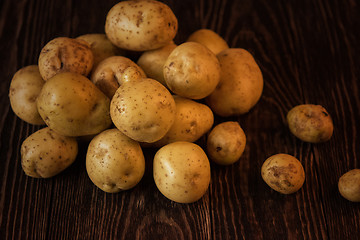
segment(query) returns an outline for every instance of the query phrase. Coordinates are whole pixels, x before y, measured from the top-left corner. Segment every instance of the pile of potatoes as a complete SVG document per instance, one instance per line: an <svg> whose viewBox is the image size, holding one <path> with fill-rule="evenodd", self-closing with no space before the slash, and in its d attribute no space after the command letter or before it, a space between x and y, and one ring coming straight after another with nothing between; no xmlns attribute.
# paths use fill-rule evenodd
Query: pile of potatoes
<svg viewBox="0 0 360 240"><path fill-rule="evenodd" d="M26 138L21 147L21 164L26 175L37 178L49 178L61 172L76 160L78 152L78 141L88 141L86 160L86 169L89 177L94 184L105 192L114 193L132 188L140 182L145 171L144 148L158 148L153 160L153 175L156 186L165 197L179 203L190 203L199 200L207 191L210 181L210 160L222 165L229 165L237 162L245 150L246 136L238 122L226 121L214 126L214 114L225 118L248 113L261 98L264 83L261 71L250 52L240 48L230 48L223 38L210 29L201 29L190 35L186 42L177 45L174 41L178 28L178 20L170 8L164 3L153 0L135 1L122 1L112 7L106 17L105 34L86 34L76 38L60 37L51 40L41 50L37 64L25 67L16 72L11 82L9 96L12 109L17 116L26 122L45 127ZM274 189L283 193L293 193L302 186L305 176L301 163L290 155L280 154L264 162L261 173L265 181ZM288 115L290 128L296 136L304 135L302 118L303 108ZM316 119L326 116L326 128L315 126L317 133L314 141L327 141L332 135L332 123L329 114L320 114ZM205 150L194 142L207 135ZM140 53L136 62L126 55L134 51ZM316 135L305 134L304 142Z"/></svg>

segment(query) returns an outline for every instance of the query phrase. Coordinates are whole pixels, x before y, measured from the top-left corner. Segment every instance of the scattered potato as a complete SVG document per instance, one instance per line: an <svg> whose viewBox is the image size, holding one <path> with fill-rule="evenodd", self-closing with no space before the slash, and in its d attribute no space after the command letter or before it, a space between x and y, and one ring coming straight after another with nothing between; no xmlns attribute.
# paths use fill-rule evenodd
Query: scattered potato
<svg viewBox="0 0 360 240"><path fill-rule="evenodd" d="M360 202L360 169L352 169L344 174L339 178L338 187L341 196L350 201L355 202Z"/></svg>
<svg viewBox="0 0 360 240"><path fill-rule="evenodd" d="M228 121L219 124L214 127L209 134L207 140L207 152L210 159L215 162L222 165L229 165L234 163L239 160L245 149L246 143L246 136L243 130L240 126L238 122Z"/></svg>
<svg viewBox="0 0 360 240"><path fill-rule="evenodd" d="M75 138L62 136L58 134L46 126L45 128L39 130L29 136L21 145L21 165L26 175L36 178L50 178L60 173L72 164L76 159L78 152L78 144Z"/></svg>
<svg viewBox="0 0 360 240"><path fill-rule="evenodd" d="M99 134L94 138L92 140L89 145L86 156L86 169L89 177L95 185L105 192L114 193L124 190L130 189L137 185L144 175L145 167L145 159L139 143L129 138L117 129L108 129Z"/></svg>
<svg viewBox="0 0 360 240"><path fill-rule="evenodd" d="M153 166L153 174L156 186L164 196L173 201L180 203L191 203L199 200L207 191L210 181L211 176L210 169L210 163L205 153L200 146L189 142L180 141L166 145L158 150L154 157Z"/></svg>
<svg viewBox="0 0 360 240"><path fill-rule="evenodd" d="M94 57L89 44L86 41L78 39L74 39L66 37L58 37L48 42L43 48L40 53L38 63L40 73L44 80L46 81L55 75L62 72L71 72L78 73L85 76L89 74L93 67Z"/></svg>
<svg viewBox="0 0 360 240"><path fill-rule="evenodd" d="M333 133L333 123L331 118L329 114L324 107L318 105L306 104L296 106L289 111L287 115L287 119L288 125L290 130L295 136L303 141L313 143L318 143L328 141L331 137Z"/></svg>
<svg viewBox="0 0 360 240"><path fill-rule="evenodd" d="M107 14L105 26L105 32L107 36L112 43L120 48L135 51L145 51L155 49L162 47L173 40L177 32L178 24L177 19L171 9L165 4L159 1L147 0L140 0L138 1L122 1L113 6Z"/></svg>
<svg viewBox="0 0 360 240"><path fill-rule="evenodd" d="M11 107L14 112L19 118L28 123L36 125L41 125L45 123L39 114L37 108L36 100L45 82L41 76L37 65L31 65L22 68L15 73L10 83L9 96Z"/></svg>
<svg viewBox="0 0 360 240"><path fill-rule="evenodd" d="M302 186L305 180L305 173L302 165L300 161L294 157L290 155L286 154L275 154L267 159L263 164L261 170L261 175L264 181L274 190L283 194L290 194L295 192L299 190Z"/></svg>
<svg viewBox="0 0 360 240"><path fill-rule="evenodd" d="M199 29L191 34L187 40L187 42L197 42L201 44L202 44L208 48L216 55L222 51L229 48L228 44L227 43L222 37L212 30L210 29Z"/></svg>

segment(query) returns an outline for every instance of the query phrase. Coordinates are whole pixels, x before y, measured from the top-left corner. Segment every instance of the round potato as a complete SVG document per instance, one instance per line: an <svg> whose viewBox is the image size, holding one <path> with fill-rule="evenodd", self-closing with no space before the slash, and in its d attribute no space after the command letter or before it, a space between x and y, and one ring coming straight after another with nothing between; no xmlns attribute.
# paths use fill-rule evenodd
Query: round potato
<svg viewBox="0 0 360 240"><path fill-rule="evenodd" d="M191 203L199 200L207 191L210 181L211 176L210 169L210 163L205 153L200 146L189 142L180 141L178 142L171 143L159 149L154 157L153 166L153 176L157 187L164 196L173 201L180 203Z"/></svg>
<svg viewBox="0 0 360 240"><path fill-rule="evenodd" d="M239 160L243 153L245 149L246 143L246 135L241 127L238 122L228 121L219 124L214 127L209 134L207 140L207 152L210 159L215 162L221 165L229 165L234 163Z"/></svg>
<svg viewBox="0 0 360 240"><path fill-rule="evenodd" d="M344 174L339 178L338 187L339 193L340 191L341 196L350 201L355 202L360 202L360 169L352 169Z"/></svg>
<svg viewBox="0 0 360 240"><path fill-rule="evenodd" d="M45 45L41 51L39 57L38 64L40 73L44 80L46 81L55 75L62 72L71 72L78 73L82 75L87 76L90 72L92 70L94 58L90 46L86 41L78 39L74 39L65 37L59 37L52 40Z"/></svg>
<svg viewBox="0 0 360 240"><path fill-rule="evenodd" d="M114 193L124 190L130 189L137 185L143 177L145 169L145 159L139 143L129 138L117 129L109 129L102 132L92 139L89 145L86 156L86 169L89 177L95 185L105 192Z"/></svg>
<svg viewBox="0 0 360 240"><path fill-rule="evenodd" d="M166 86L166 84L163 73L163 67L168 57L172 51L177 45L172 42L162 47L154 50L150 50L143 53L142 54L139 58L137 62L137 63L144 71L148 77L157 80L165 86Z"/></svg>
<svg viewBox="0 0 360 240"><path fill-rule="evenodd" d="M21 165L26 175L36 178L50 178L60 173L72 164L76 159L78 152L78 144L75 138L62 136L58 134L46 126L45 128L39 130L29 136L21 145Z"/></svg>
<svg viewBox="0 0 360 240"><path fill-rule="evenodd" d="M187 40L187 42L197 42L202 44L208 48L216 55L222 51L229 48L229 47L227 43L222 37L212 30L210 29L199 29L191 34Z"/></svg>
<svg viewBox="0 0 360 240"><path fill-rule="evenodd" d="M283 194L290 194L295 192L299 190L302 186L305 180L305 173L302 165L300 161L294 157L288 154L283 154L279 153L281 154L276 154L268 158L263 164L261 170L261 175L264 181L274 190Z"/></svg>
<svg viewBox="0 0 360 240"><path fill-rule="evenodd" d="M60 134L66 136L80 136L96 134L106 129L112 124L109 112L110 104L110 100L88 79L80 74L68 72L64 72L56 75L47 81L44 85L37 99L37 105L39 113L47 125L49 127Z"/></svg>
<svg viewBox="0 0 360 240"><path fill-rule="evenodd" d="M46 124L45 123L39 114L37 108L36 100L45 82L40 75L39 70L37 65L31 65L22 68L15 73L11 81L10 85L9 94L10 104L12 109L17 116L24 121L31 124L38 125Z"/></svg>
<svg viewBox="0 0 360 240"><path fill-rule="evenodd" d="M331 118L329 114L324 107L318 105L308 104L304 104L293 107L287 114L287 119L288 125L290 130L295 136L303 141L313 143L318 143L328 141L331 137L333 133L333 123Z"/></svg>
<svg viewBox="0 0 360 240"><path fill-rule="evenodd" d="M130 59L126 57L120 56L113 56L107 58L100 62L94 70L91 76L91 81L106 95L111 99L120 85L124 82L129 80L141 78L145 78L146 76L143 70L134 62ZM125 73L129 74L124 78L125 71L130 67L135 71Z"/></svg>
<svg viewBox="0 0 360 240"><path fill-rule="evenodd" d="M105 32L110 41L115 45L123 49L135 51L145 51L159 48L169 43L176 36L178 25L177 18L169 7L165 4L159 1L149 0L141 0L137 1L122 1L113 6L107 14L105 25Z"/></svg>
<svg viewBox="0 0 360 240"><path fill-rule="evenodd" d="M154 79L144 78L137 81L129 81L124 83L120 86L111 100L110 109L111 118L115 126L127 136L139 142L147 142L149 143L157 141L163 137L173 124L176 112L174 99L170 92L160 83Z"/></svg>
<svg viewBox="0 0 360 240"><path fill-rule="evenodd" d="M262 95L263 85L263 79L261 71L251 54L246 50L238 48L231 48L221 51L217 56L221 65L221 74L220 81L215 90L207 97L206 101L215 114L226 117L244 114L248 112L258 101Z"/></svg>
<svg viewBox="0 0 360 240"><path fill-rule="evenodd" d="M187 42L178 46L171 52L164 65L163 70L164 78L169 89L174 93L180 96L192 99L200 99L204 98L214 91L220 79L220 64L215 54L206 47L199 43L193 42Z"/></svg>

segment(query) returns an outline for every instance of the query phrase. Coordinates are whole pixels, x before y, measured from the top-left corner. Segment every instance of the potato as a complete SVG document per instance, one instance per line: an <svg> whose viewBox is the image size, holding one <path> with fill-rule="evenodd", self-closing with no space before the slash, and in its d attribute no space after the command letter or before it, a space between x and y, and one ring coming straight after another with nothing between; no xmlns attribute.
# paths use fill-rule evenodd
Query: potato
<svg viewBox="0 0 360 240"><path fill-rule="evenodd" d="M229 165L234 163L239 160L243 153L245 149L246 143L246 135L241 127L238 122L227 121L219 124L214 127L209 134L207 140L207 152L210 159L218 164L223 165Z"/></svg>
<svg viewBox="0 0 360 240"><path fill-rule="evenodd" d="M138 1L122 1L113 6L107 14L105 25L105 32L107 36L112 43L120 48L135 51L143 51L155 49L165 46L168 43L173 40L177 32L178 25L177 18L169 7L162 2L150 0L140 0Z"/></svg>
<svg viewBox="0 0 360 240"><path fill-rule="evenodd" d="M58 134L49 128L45 127L35 132L25 139L21 146L21 162L22 168L26 175L36 178L49 178L58 174L70 166L76 159L78 152L78 144L75 138L62 136Z"/></svg>
<svg viewBox="0 0 360 240"><path fill-rule="evenodd" d="M19 118L28 123L36 125L40 125L45 124L43 120L39 114L37 108L36 100L45 82L40 75L39 70L37 65L29 65L18 70L14 75L11 81L10 85L9 94L10 104L13 111Z"/></svg>
<svg viewBox="0 0 360 240"><path fill-rule="evenodd" d="M228 44L227 43L222 37L212 30L210 29L199 29L191 34L187 40L187 42L197 42L201 44L202 44L208 48L216 55L222 51L229 48Z"/></svg>
<svg viewBox="0 0 360 240"><path fill-rule="evenodd" d="M164 137L153 143L149 145L152 147L161 147L169 143L180 141L194 142L196 141L207 132L210 130L214 122L214 116L210 108L204 104L188 99L178 96L174 96L176 107L176 113L175 120L171 127Z"/></svg>
<svg viewBox="0 0 360 240"><path fill-rule="evenodd" d="M193 143L183 141L179 141L164 146L157 151L154 157L153 166L153 175L156 185L159 190L166 198L179 203L191 203L199 200L207 191L210 181L211 175L210 168L210 164L207 156L200 146Z"/></svg>
<svg viewBox="0 0 360 240"><path fill-rule="evenodd" d="M261 170L261 175L264 181L274 190L283 194L290 194L295 192L299 190L302 186L305 180L305 173L302 165L300 161L294 157L288 154L276 154L268 158L263 164Z"/></svg>
<svg viewBox="0 0 360 240"><path fill-rule="evenodd" d="M324 107L318 105L308 104L304 104L293 107L288 113L287 116L287 122L290 130L295 136L303 141L313 143L318 143L328 141L331 137L333 133L333 123L331 117Z"/></svg>
<svg viewBox="0 0 360 240"><path fill-rule="evenodd" d="M204 98L214 91L220 79L220 64L214 53L213 53L206 47L199 43L193 42L186 42L176 47L170 54L165 63L163 68L164 78L169 89L174 93L180 96L192 99L200 99Z"/></svg>
<svg viewBox="0 0 360 240"><path fill-rule="evenodd" d="M78 39L74 39L65 37L58 37L48 42L42 49L39 56L38 64L40 73L44 80L46 81L55 75L62 72L72 72L81 74L87 76L90 72L92 70L94 58L90 46L86 41Z"/></svg>
<svg viewBox="0 0 360 240"><path fill-rule="evenodd" d="M339 178L338 185L338 189L341 195L341 196L350 201L355 202L360 202L360 169L352 169L344 174Z"/></svg>
<svg viewBox="0 0 360 240"><path fill-rule="evenodd" d="M116 47L116 46L112 44L105 34L98 33L94 33L92 34L85 34L77 37L76 39L80 39L85 41L89 44L93 54L94 59L93 68L94 70L98 64L103 60L109 57L119 55L124 55L125 51Z"/></svg>
<svg viewBox="0 0 360 240"><path fill-rule="evenodd" d="M129 138L118 130L114 128L106 130L97 135L90 143L86 155L86 169L89 177L95 185L105 192L114 193L124 190L130 189L137 185L143 177L145 169L145 159L139 143Z"/></svg>
<svg viewBox="0 0 360 240"><path fill-rule="evenodd" d="M138 65L143 69L145 73L148 77L156 80L163 84L165 86L167 85L166 84L163 73L163 67L168 57L172 51L177 45L173 42L172 42L162 47L154 50L150 50L143 53L142 54L139 58L137 62Z"/></svg>
<svg viewBox="0 0 360 240"><path fill-rule="evenodd" d="M138 81L129 81L124 83L120 86L111 100L110 109L111 118L115 126L127 136L137 141L150 143L161 139L171 127L175 119L175 112L176 112L174 99L170 92L160 83L153 79L145 78Z"/></svg>
<svg viewBox="0 0 360 240"><path fill-rule="evenodd" d="M143 70L134 62L130 59L126 57L120 56L113 56L105 59L97 65L93 72L91 76L91 81L106 95L111 99L120 85L124 82L133 78L137 79L138 78L145 78L146 76ZM134 71L132 73L133 76L131 77L124 78L124 74L125 70L130 67L132 67Z"/></svg>
<svg viewBox="0 0 360 240"><path fill-rule="evenodd" d="M238 48L231 48L221 51L217 56L221 65L221 74L220 81L215 90L207 97L206 101L215 114L224 117L239 115L247 113L252 108L253 108L260 98L262 94L263 86L263 79L261 71L251 54L246 50Z"/></svg>
<svg viewBox="0 0 360 240"><path fill-rule="evenodd" d="M109 112L110 102L109 98L104 95L88 78L76 73L66 72L57 74L45 83L38 97L37 102L38 111L48 127L49 127L60 134L66 136L80 136L96 134L108 128L112 124Z"/></svg>

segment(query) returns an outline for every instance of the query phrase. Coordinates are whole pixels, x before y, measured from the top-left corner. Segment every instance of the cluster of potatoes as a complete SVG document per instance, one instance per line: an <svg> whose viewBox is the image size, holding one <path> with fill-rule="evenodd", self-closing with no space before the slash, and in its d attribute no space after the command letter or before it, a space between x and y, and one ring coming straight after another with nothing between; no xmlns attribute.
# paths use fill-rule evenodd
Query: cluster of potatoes
<svg viewBox="0 0 360 240"><path fill-rule="evenodd" d="M201 29L190 35L186 42L178 45L173 41L178 29L177 18L166 4L153 0L122 1L112 7L106 17L105 34L86 34L76 38L58 37L48 42L40 52L38 64L25 67L16 72L11 82L9 96L12 109L17 116L28 123L46 126L28 137L21 146L21 164L26 175L37 178L48 178L60 173L74 162L78 153L78 141L88 141L86 160L86 169L89 177L94 184L105 192L113 193L133 188L142 179L145 169L144 148L158 148L153 160L153 175L156 186L165 197L179 203L190 203L199 200L207 191L211 176L209 159L220 165L229 165L237 162L245 150L246 136L238 122L226 121L214 126L214 114L225 118L246 113L255 106L262 94L263 80L261 71L250 52L240 48L230 48L224 39L210 29ZM314 105L305 105L288 112L289 129L302 140L312 142L326 141L332 136L332 124L330 116L324 109ZM277 154L264 161L261 173L266 183L275 190L285 194L297 191L303 184L305 176L301 163L295 158L286 154ZM207 142L205 150L194 142L207 135ZM132 52L140 53L136 62L126 55Z"/></svg>

